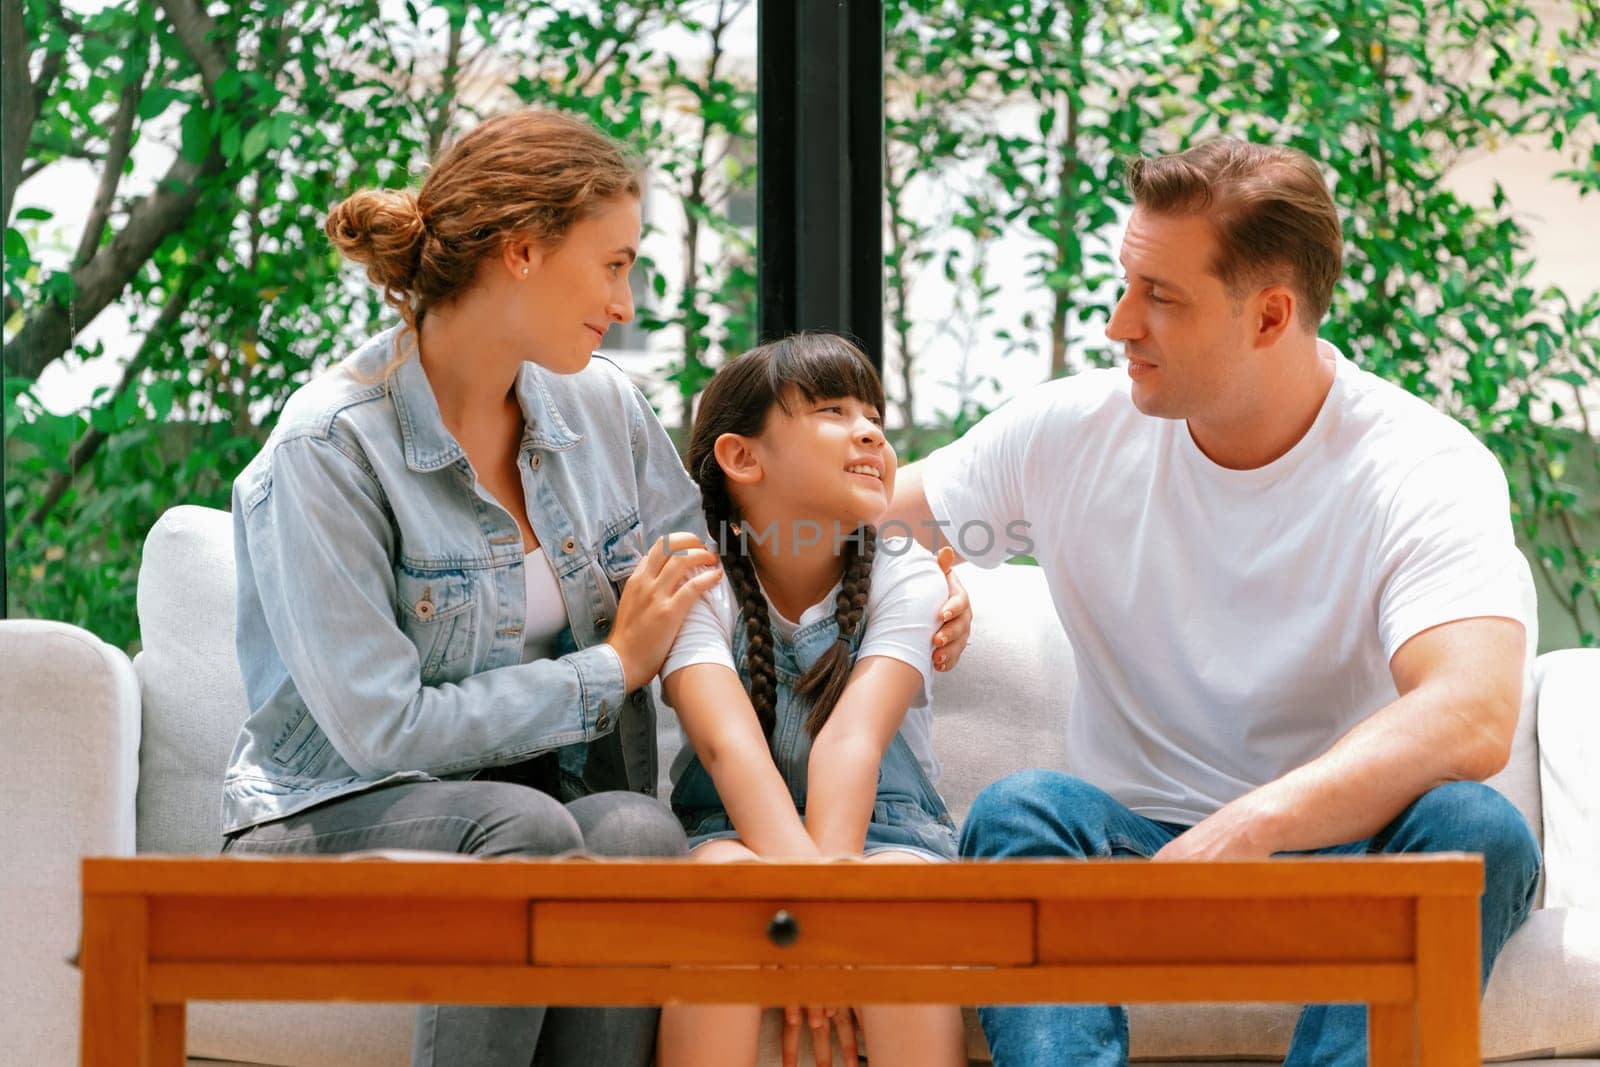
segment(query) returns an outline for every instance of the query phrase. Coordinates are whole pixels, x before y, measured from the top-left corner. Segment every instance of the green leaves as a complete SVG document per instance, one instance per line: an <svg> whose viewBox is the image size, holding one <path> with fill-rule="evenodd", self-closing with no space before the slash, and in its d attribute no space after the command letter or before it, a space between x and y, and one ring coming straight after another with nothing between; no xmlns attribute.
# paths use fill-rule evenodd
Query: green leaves
<svg viewBox="0 0 1600 1067"><path fill-rule="evenodd" d="M146 122L157 118L163 114L172 103L179 100L192 99L192 95L175 88L156 85L144 93L140 100L136 114L139 119Z"/></svg>
<svg viewBox="0 0 1600 1067"><path fill-rule="evenodd" d="M240 151L240 162L246 166L253 164L265 151L269 144L271 129L268 123L262 122L251 127L244 136Z"/></svg>
<svg viewBox="0 0 1600 1067"><path fill-rule="evenodd" d="M4 245L4 253L9 265L9 261L23 261L27 263L32 262L27 240L21 232L15 228L9 227L5 230Z"/></svg>
<svg viewBox="0 0 1600 1067"><path fill-rule="evenodd" d="M885 295L891 390L913 455L969 428L985 409L976 392L995 359L1027 360L1040 378L1108 361L1104 324L1116 298L1114 252L1129 206L1122 161L1226 132L1300 146L1329 172L1345 229L1347 262L1324 334L1354 359L1461 418L1505 463L1518 519L1552 600L1589 636L1600 627L1600 539L1591 513L1600 470L1576 393L1600 379L1600 298L1536 290L1521 205L1499 192L1469 203L1447 180L1456 160L1512 138L1562 155L1555 179L1600 193L1600 73L1578 60L1600 49L1593 13L1556 33L1525 0L891 0L886 5ZM128 0L63 23L28 5L32 71L53 51L64 58L27 150L43 185L63 159L103 152L139 47L150 57L132 139L168 146L196 167L217 158L191 215L153 251L108 312L129 322L129 340L77 356L113 382L134 357L140 369L77 412L49 412L8 382L7 481L14 611L82 622L121 644L137 637L131 607L139 542L162 509L180 501L227 505L229 487L292 391L388 317L377 294L333 255L320 227L331 204L357 187L415 185L434 130L446 138L500 105L498 77L520 103L582 112L642 156L662 195L651 195L637 318L685 410L717 365L755 342L755 236L744 220L755 185L753 72L730 57L750 0L453 0L448 6L344 0L206 4L226 60L208 95L196 61L159 8ZM82 223L23 203L7 223L5 283L15 330L24 308L81 299L66 260ZM965 382L962 402L933 425L917 425L916 383L954 376ZM129 173L119 188L104 248L124 230L127 208L155 186ZM439 81L453 25L472 75L448 94ZM940 339L955 338L975 369L928 365ZM75 472L66 460L90 428L111 435ZM923 283L951 294L933 320L913 297ZM64 476L59 504L32 518ZM83 546L70 561L49 555L65 545ZM719 31L723 61L708 64Z"/></svg>
<svg viewBox="0 0 1600 1067"><path fill-rule="evenodd" d="M210 113L198 104L186 111L181 121L181 140L180 155L185 161L195 164L202 164L210 153L212 145L212 123Z"/></svg>

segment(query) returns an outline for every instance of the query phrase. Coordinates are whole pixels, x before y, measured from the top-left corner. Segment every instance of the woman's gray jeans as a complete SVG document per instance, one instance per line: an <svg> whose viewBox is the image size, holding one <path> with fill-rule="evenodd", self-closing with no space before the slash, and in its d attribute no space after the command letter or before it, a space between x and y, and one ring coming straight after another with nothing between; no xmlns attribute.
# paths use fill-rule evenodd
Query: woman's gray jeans
<svg viewBox="0 0 1600 1067"><path fill-rule="evenodd" d="M662 803L646 795L610 791L584 797L564 806L547 793L512 781L477 781L401 783L334 800L302 812L242 831L227 838L222 851L258 854L287 853L342 853L374 849L415 849L486 857L547 856L576 852L615 857L668 857L686 854L685 838L679 823ZM597 1064L646 1067L653 1058L658 1012L656 1008L580 1008L433 1006L419 1008L413 1051L413 1067L586 1067Z"/></svg>

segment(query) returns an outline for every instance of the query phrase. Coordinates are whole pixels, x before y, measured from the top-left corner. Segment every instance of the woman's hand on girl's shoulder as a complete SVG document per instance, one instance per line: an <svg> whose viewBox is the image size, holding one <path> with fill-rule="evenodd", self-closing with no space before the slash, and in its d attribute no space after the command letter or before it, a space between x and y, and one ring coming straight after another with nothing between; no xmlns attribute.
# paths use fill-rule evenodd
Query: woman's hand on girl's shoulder
<svg viewBox="0 0 1600 1067"><path fill-rule="evenodd" d="M949 596L940 609L939 616L941 623L932 640L934 648L933 659L935 670L943 672L953 669L961 657L969 641L973 617L969 600L964 586L953 572L956 556L954 550L948 545L938 550L937 559L948 583Z"/></svg>
<svg viewBox="0 0 1600 1067"><path fill-rule="evenodd" d="M722 579L720 560L695 533L674 532L657 540L628 579L620 599L611 636L607 641L621 660L627 690L631 692L647 684L663 665L688 611L699 598Z"/></svg>

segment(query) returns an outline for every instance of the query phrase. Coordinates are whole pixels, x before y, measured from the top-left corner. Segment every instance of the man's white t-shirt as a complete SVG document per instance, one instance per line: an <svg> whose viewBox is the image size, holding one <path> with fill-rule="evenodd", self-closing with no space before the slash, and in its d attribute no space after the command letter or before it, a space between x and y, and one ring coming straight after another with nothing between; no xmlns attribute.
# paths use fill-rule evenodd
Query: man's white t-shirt
<svg viewBox="0 0 1600 1067"><path fill-rule="evenodd" d="M964 558L988 568L1024 551L1037 557L1076 656L1079 683L1067 726L1070 770L1145 817L1187 825L1322 754L1356 724L1397 697L1389 660L1408 639L1439 624L1482 615L1524 619L1525 562L1514 545L1505 477L1492 455L1455 421L1336 353L1336 379L1311 429L1288 453L1261 469L1233 470L1217 466L1195 445L1185 421L1144 416L1133 405L1124 371L1092 371L1047 384L1006 405L923 463L925 493L933 514Z"/></svg>
<svg viewBox="0 0 1600 1067"><path fill-rule="evenodd" d="M881 537L871 570L864 629L855 662L870 656L887 656L916 667L924 681L899 730L932 784L937 783L941 769L933 748L929 692L932 682L932 637L939 624L936 614L948 595L948 584L934 557L920 545L905 538ZM726 577L691 607L660 673L663 679L686 666L703 663L716 663L738 672L731 652L740 611L730 582ZM799 629L833 615L841 581L822 600L803 611L799 620L788 620L768 602L770 622L776 639L791 640ZM675 782L693 753L686 745L675 759L669 775Z"/></svg>

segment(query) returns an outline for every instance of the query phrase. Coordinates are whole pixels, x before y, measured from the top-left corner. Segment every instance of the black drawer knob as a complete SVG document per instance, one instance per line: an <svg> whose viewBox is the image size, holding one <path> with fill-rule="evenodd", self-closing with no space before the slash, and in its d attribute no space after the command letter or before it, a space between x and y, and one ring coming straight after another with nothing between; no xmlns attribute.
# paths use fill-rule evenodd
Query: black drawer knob
<svg viewBox="0 0 1600 1067"><path fill-rule="evenodd" d="M793 915L784 909L780 909L774 915L769 924L768 935L773 944L779 947L786 947L793 944L798 938L800 930L798 922Z"/></svg>

